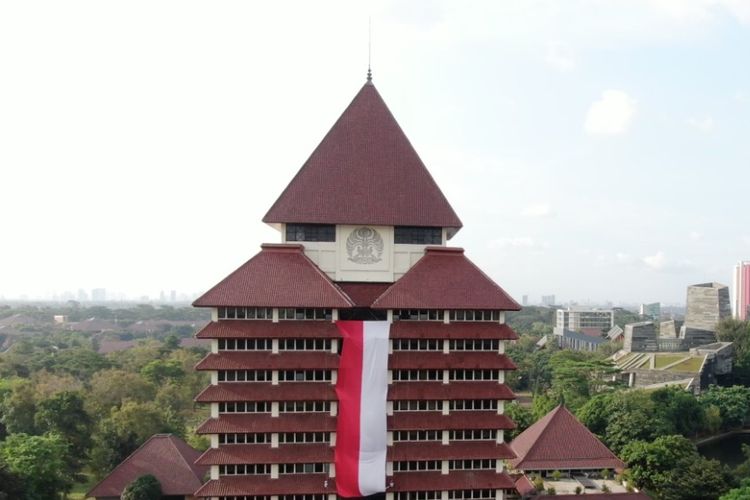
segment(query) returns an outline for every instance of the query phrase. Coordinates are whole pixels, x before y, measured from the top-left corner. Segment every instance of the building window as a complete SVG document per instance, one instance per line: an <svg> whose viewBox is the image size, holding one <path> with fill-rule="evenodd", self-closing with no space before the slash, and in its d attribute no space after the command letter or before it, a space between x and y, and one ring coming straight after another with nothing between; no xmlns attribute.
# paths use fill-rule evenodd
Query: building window
<svg viewBox="0 0 750 500"><path fill-rule="evenodd" d="M273 308L242 307L218 307L218 319L223 320L271 320L273 317Z"/></svg>
<svg viewBox="0 0 750 500"><path fill-rule="evenodd" d="M306 242L336 242L336 229L335 225L321 224L303 224L293 223L291 224L286 224L286 242L295 242L299 241Z"/></svg>
<svg viewBox="0 0 750 500"><path fill-rule="evenodd" d="M410 321L443 321L444 317L444 311L436 309L397 309L393 311L393 320Z"/></svg>
<svg viewBox="0 0 750 500"><path fill-rule="evenodd" d="M404 381L408 382L417 381L442 381L442 370L394 370L392 373L393 381Z"/></svg>
<svg viewBox="0 0 750 500"><path fill-rule="evenodd" d="M330 382L332 376L330 370L281 370L279 373L279 382Z"/></svg>
<svg viewBox="0 0 750 500"><path fill-rule="evenodd" d="M451 430L449 436L450 441L486 440L496 440L496 430L490 429L475 429L469 430L466 429L462 430Z"/></svg>
<svg viewBox="0 0 750 500"><path fill-rule="evenodd" d="M219 413L271 413L271 402L219 402Z"/></svg>
<svg viewBox="0 0 750 500"><path fill-rule="evenodd" d="M453 339L449 341L449 347L450 351L492 351L497 352L499 349L499 340L493 339Z"/></svg>
<svg viewBox="0 0 750 500"><path fill-rule="evenodd" d="M309 494L303 495L280 495L276 497L279 500L327 500L327 495L323 494ZM227 496L217 497L221 500L271 500L272 496L256 495L243 495L241 496Z"/></svg>
<svg viewBox="0 0 750 500"><path fill-rule="evenodd" d="M452 400L449 404L450 411L488 411L490 410L497 411L497 400Z"/></svg>
<svg viewBox="0 0 750 500"><path fill-rule="evenodd" d="M436 400L399 400L397 401L393 401L393 408L395 412L427 411L442 411L442 401Z"/></svg>
<svg viewBox="0 0 750 500"><path fill-rule="evenodd" d="M268 382L272 380L272 372L267 370L218 370L218 382Z"/></svg>
<svg viewBox="0 0 750 500"><path fill-rule="evenodd" d="M393 462L393 468L394 472L428 471L441 470L441 461L437 460L427 460L425 461L399 461Z"/></svg>
<svg viewBox="0 0 750 500"><path fill-rule="evenodd" d="M296 463L294 464L279 464L279 474L299 474L322 473L328 473L329 463Z"/></svg>
<svg viewBox="0 0 750 500"><path fill-rule="evenodd" d="M469 500L492 499L496 498L496 491L492 489L484 489L480 490L458 490L449 492L449 499L454 500Z"/></svg>
<svg viewBox="0 0 750 500"><path fill-rule="evenodd" d="M293 432L289 433L279 433L279 443L289 444L290 443L330 443L330 433L324 432Z"/></svg>
<svg viewBox="0 0 750 500"><path fill-rule="evenodd" d="M410 431L394 431L393 438L395 442L429 441L442 441L442 431L436 430L412 430Z"/></svg>
<svg viewBox="0 0 750 500"><path fill-rule="evenodd" d="M257 444L270 443L271 439L269 433L224 433L219 435L219 444Z"/></svg>
<svg viewBox="0 0 750 500"><path fill-rule="evenodd" d="M477 470L496 469L496 460L492 459L466 459L462 460L449 460L449 470Z"/></svg>
<svg viewBox="0 0 750 500"><path fill-rule="evenodd" d="M314 351L330 351L332 346L331 339L280 339L279 344L279 349L286 351L303 351L307 350Z"/></svg>
<svg viewBox="0 0 750 500"><path fill-rule="evenodd" d="M495 381L499 379L499 370L469 370L451 370L449 376L449 381Z"/></svg>
<svg viewBox="0 0 750 500"><path fill-rule="evenodd" d="M271 464L230 464L226 465L219 465L219 475L253 475L270 474L271 468Z"/></svg>
<svg viewBox="0 0 750 500"><path fill-rule="evenodd" d="M442 228L436 227L401 226L395 226L394 231L394 243L399 244L438 245L442 245Z"/></svg>
<svg viewBox="0 0 750 500"><path fill-rule="evenodd" d="M279 310L279 320L326 320L330 321L332 318L332 309L312 308L283 308Z"/></svg>
<svg viewBox="0 0 750 500"><path fill-rule="evenodd" d="M490 322L488 321L498 322L500 318L500 310L466 310L460 309L458 310L451 310L449 313L449 317L450 321L476 321L480 322L485 321Z"/></svg>
<svg viewBox="0 0 750 500"><path fill-rule="evenodd" d="M287 413L310 412L330 412L331 407L329 401L284 401L280 403L280 412Z"/></svg>
<svg viewBox="0 0 750 500"><path fill-rule="evenodd" d="M231 351L235 350L248 351L270 351L272 348L272 339L218 339L218 349L222 351L226 350Z"/></svg>
<svg viewBox="0 0 750 500"><path fill-rule="evenodd" d="M442 491L412 491L410 492L398 492L394 493L394 500L440 500L442 497Z"/></svg>
<svg viewBox="0 0 750 500"><path fill-rule="evenodd" d="M442 351L443 344L442 340L432 339L393 339L393 351Z"/></svg>

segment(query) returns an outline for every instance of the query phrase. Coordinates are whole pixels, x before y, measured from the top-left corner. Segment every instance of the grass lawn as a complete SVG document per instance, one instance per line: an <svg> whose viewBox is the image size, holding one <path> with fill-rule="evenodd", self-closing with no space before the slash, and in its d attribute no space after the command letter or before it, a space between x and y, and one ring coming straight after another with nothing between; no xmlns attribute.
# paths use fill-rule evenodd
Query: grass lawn
<svg viewBox="0 0 750 500"><path fill-rule="evenodd" d="M76 483L73 488L71 493L66 497L70 500L83 500L88 497L84 496L97 482L92 475L86 474L87 481L84 483Z"/></svg>
<svg viewBox="0 0 750 500"><path fill-rule="evenodd" d="M654 365L655 369L660 369L672 363L674 363L687 356L684 354L665 354L661 355L655 355L655 363Z"/></svg>
<svg viewBox="0 0 750 500"><path fill-rule="evenodd" d="M698 357L692 357L689 359L670 368L669 371L684 372L698 372L703 362L704 357L700 356Z"/></svg>

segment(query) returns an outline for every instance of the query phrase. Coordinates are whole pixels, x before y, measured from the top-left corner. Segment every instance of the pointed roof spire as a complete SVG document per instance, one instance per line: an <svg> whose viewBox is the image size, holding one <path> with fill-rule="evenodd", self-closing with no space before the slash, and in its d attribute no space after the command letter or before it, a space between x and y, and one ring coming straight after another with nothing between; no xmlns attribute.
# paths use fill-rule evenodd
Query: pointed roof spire
<svg viewBox="0 0 750 500"><path fill-rule="evenodd" d="M372 73L371 68L368 63L367 80L368 81L366 82L371 83L372 79Z"/></svg>
<svg viewBox="0 0 750 500"><path fill-rule="evenodd" d="M266 214L263 221L269 223L365 224L391 226L420 226L459 229L462 223L412 146L373 84L368 80Z"/></svg>

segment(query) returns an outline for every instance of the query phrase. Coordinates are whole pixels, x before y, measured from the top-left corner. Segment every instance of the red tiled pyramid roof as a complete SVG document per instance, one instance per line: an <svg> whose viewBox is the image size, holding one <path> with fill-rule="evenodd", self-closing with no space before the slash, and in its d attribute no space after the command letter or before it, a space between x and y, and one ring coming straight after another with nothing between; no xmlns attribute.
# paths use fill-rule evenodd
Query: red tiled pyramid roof
<svg viewBox="0 0 750 500"><path fill-rule="evenodd" d="M462 248L426 247L424 256L372 304L374 309L482 309L521 310L520 305L465 256Z"/></svg>
<svg viewBox="0 0 750 500"><path fill-rule="evenodd" d="M193 464L202 454L176 436L164 434L156 434L150 438L139 448L121 463L107 476L87 493L87 497L119 497L126 486L139 477L148 474L155 476L159 481L164 495L192 495L203 483L203 478L208 471L207 467Z"/></svg>
<svg viewBox="0 0 750 500"><path fill-rule="evenodd" d="M343 292L304 254L302 245L286 244L263 244L260 252L196 300L192 305L200 307L235 306L333 308L352 308L352 304Z"/></svg>
<svg viewBox="0 0 750 500"><path fill-rule="evenodd" d="M518 458L508 461L512 467L519 470L553 470L576 469L623 469L626 465L619 459L564 406L560 405L554 409L515 438L510 444Z"/></svg>
<svg viewBox="0 0 750 500"><path fill-rule="evenodd" d="M372 83L368 82L362 88L273 205L262 220L267 223L309 223L426 226L460 228L462 223L433 179Z"/></svg>

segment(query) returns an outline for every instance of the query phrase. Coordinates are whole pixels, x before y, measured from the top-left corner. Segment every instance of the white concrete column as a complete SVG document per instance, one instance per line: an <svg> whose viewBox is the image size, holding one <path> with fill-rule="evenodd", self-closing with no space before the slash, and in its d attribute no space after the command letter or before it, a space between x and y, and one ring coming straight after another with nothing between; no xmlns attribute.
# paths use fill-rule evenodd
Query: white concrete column
<svg viewBox="0 0 750 500"><path fill-rule="evenodd" d="M211 372L211 385L217 385L218 383L218 371L214 371L216 370L212 371Z"/></svg>
<svg viewBox="0 0 750 500"><path fill-rule="evenodd" d="M499 323L501 324L505 324L506 320L505 316L505 312L501 311L499 315Z"/></svg>
<svg viewBox="0 0 750 500"><path fill-rule="evenodd" d="M388 431L387 434L387 446L393 446L394 440L393 433L392 431Z"/></svg>
<svg viewBox="0 0 750 500"><path fill-rule="evenodd" d="M393 476L394 471L393 470L393 462L391 461L387 461L386 464L386 476Z"/></svg>
<svg viewBox="0 0 750 500"><path fill-rule="evenodd" d="M272 353L274 354L278 354L279 352L279 339L275 339L272 339Z"/></svg>
<svg viewBox="0 0 750 500"><path fill-rule="evenodd" d="M335 417L336 415L337 417L337 403L336 401L332 401L330 407L330 415Z"/></svg>
<svg viewBox="0 0 750 500"><path fill-rule="evenodd" d="M498 377L498 382L501 384L505 382L505 371L503 370L499 370Z"/></svg>
<svg viewBox="0 0 750 500"><path fill-rule="evenodd" d="M272 311L272 322L274 323L278 323L279 321L279 312L278 308L273 308Z"/></svg>
<svg viewBox="0 0 750 500"><path fill-rule="evenodd" d="M387 381L388 385L391 385L393 382L393 374L392 370L388 370L387 373Z"/></svg>
<svg viewBox="0 0 750 500"><path fill-rule="evenodd" d="M501 340L500 342L499 340L499 346L498 353L500 354L504 354L505 352L505 342Z"/></svg>
<svg viewBox="0 0 750 500"><path fill-rule="evenodd" d="M392 323L393 321L393 311L392 309L388 309L387 312L387 322Z"/></svg>
<svg viewBox="0 0 750 500"><path fill-rule="evenodd" d="M210 468L210 479L215 480L219 479L219 466L217 465L211 465Z"/></svg>
<svg viewBox="0 0 750 500"><path fill-rule="evenodd" d="M215 354L219 352L218 345L218 339L211 339L211 353L213 353Z"/></svg>
<svg viewBox="0 0 750 500"><path fill-rule="evenodd" d="M218 321L218 308L212 308L211 311L211 321L214 322Z"/></svg>
<svg viewBox="0 0 750 500"><path fill-rule="evenodd" d="M215 449L219 447L219 438L218 434L211 434L210 437L210 447Z"/></svg>
<svg viewBox="0 0 750 500"><path fill-rule="evenodd" d="M330 432L329 436L329 443L331 447L335 447L337 437L336 432Z"/></svg>
<svg viewBox="0 0 750 500"><path fill-rule="evenodd" d="M442 403L442 415L449 415L450 411L450 401L448 400L443 400Z"/></svg>
<svg viewBox="0 0 750 500"><path fill-rule="evenodd" d="M338 339L332 339L331 346L331 352L335 354L338 352Z"/></svg>
<svg viewBox="0 0 750 500"><path fill-rule="evenodd" d="M497 400L497 413L500 414L504 414L504 401L502 400Z"/></svg>
<svg viewBox="0 0 750 500"><path fill-rule="evenodd" d="M271 448L278 448L279 446L279 434L277 433L272 433L271 436Z"/></svg>
<svg viewBox="0 0 750 500"><path fill-rule="evenodd" d="M332 370L331 375L331 384L334 385L337 383L337 370Z"/></svg>
<svg viewBox="0 0 750 500"><path fill-rule="evenodd" d="M386 406L386 413L388 416L392 416L394 414L393 405L393 401L387 401Z"/></svg>
<svg viewBox="0 0 750 500"><path fill-rule="evenodd" d="M447 430L442 430L442 444L445 445L449 445L450 441L449 440L449 431Z"/></svg>
<svg viewBox="0 0 750 500"><path fill-rule="evenodd" d="M501 444L505 442L504 439L504 430L500 429L499 429L497 430L496 431L496 442L499 444Z"/></svg>
<svg viewBox="0 0 750 500"><path fill-rule="evenodd" d="M444 324L449 324L450 322L450 310L446 310L448 309L444 310L444 316L443 320Z"/></svg>
<svg viewBox="0 0 750 500"><path fill-rule="evenodd" d="M443 353L445 354L449 354L450 352L450 343L449 339L443 339Z"/></svg>
<svg viewBox="0 0 750 500"><path fill-rule="evenodd" d="M271 405L271 416L272 418L279 417L279 402L272 402Z"/></svg>
<svg viewBox="0 0 750 500"><path fill-rule="evenodd" d="M443 370L443 384L449 384L450 380L449 378L450 374L449 375L449 370L445 369L447 370Z"/></svg>
<svg viewBox="0 0 750 500"><path fill-rule="evenodd" d="M210 404L210 414L211 418L218 418L219 416L219 403L215 402L214 402Z"/></svg>
<svg viewBox="0 0 750 500"><path fill-rule="evenodd" d="M279 465L277 464L271 464L271 479L278 479L279 475Z"/></svg>
<svg viewBox="0 0 750 500"><path fill-rule="evenodd" d="M278 370L272 370L272 385L278 385L279 383L279 375Z"/></svg>
<svg viewBox="0 0 750 500"><path fill-rule="evenodd" d="M339 309L332 309L332 321L337 321L339 317L338 310Z"/></svg>
<svg viewBox="0 0 750 500"><path fill-rule="evenodd" d="M447 460L443 460L441 463L441 474L444 475L448 475L449 473L449 461Z"/></svg>
<svg viewBox="0 0 750 500"><path fill-rule="evenodd" d="M336 472L335 463L329 463L329 477L334 478L336 477Z"/></svg>

